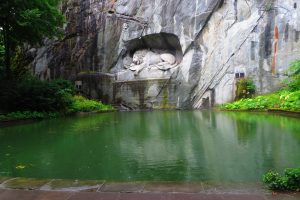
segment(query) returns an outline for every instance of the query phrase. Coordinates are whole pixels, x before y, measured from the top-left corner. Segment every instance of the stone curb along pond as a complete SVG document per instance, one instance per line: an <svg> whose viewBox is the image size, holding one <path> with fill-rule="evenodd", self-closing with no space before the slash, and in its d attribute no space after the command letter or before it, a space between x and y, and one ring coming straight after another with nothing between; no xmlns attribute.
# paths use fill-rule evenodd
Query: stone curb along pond
<svg viewBox="0 0 300 200"><path fill-rule="evenodd" d="M187 183L177 182L111 182L92 180L88 181L80 180L37 179L27 178L16 178L0 177L0 198L9 199L18 199L25 196L30 196L30 199L54 199L73 199L112 199L113 196L116 199L162 199L168 197L167 199L217 199L242 199L273 200L300 199L300 193L272 193L262 188L261 184L226 184L202 182ZM131 194L131 196L126 196L126 194Z"/></svg>
<svg viewBox="0 0 300 200"><path fill-rule="evenodd" d="M190 183L168 182L109 182L93 180L88 181L80 180L59 180L54 179L50 180L44 179L20 178L14 178L2 177L0 183L0 189L16 189L33 190L56 191L70 191L93 192L132 192L136 193L145 192L165 192L170 193L174 192L179 193L216 193L222 194L226 193L247 194L251 193L262 194L260 193L268 194L267 190L261 189L261 185L257 184L248 185L239 184L233 185L223 185L215 183Z"/></svg>
<svg viewBox="0 0 300 200"><path fill-rule="evenodd" d="M156 192L177 193L199 193L210 194L208 193L221 194L231 193L240 194L269 194L269 191L263 188L262 185L257 183L253 184L224 184L209 182L111 182L96 180L90 180L50 179L18 178L0 177L0 189L13 189L32 190L55 191L66 191L89 192L115 192L138 193Z"/></svg>

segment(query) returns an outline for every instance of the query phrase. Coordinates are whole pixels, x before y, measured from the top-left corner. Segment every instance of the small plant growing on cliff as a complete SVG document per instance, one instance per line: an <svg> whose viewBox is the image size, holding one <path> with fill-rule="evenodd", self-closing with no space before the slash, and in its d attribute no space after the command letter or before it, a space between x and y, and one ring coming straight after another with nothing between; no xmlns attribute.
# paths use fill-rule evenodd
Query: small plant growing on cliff
<svg viewBox="0 0 300 200"><path fill-rule="evenodd" d="M289 168L284 171L284 175L282 177L279 173L272 171L271 171L267 173L263 176L263 182L267 185L269 189L279 191L300 191L300 168Z"/></svg>
<svg viewBox="0 0 300 200"><path fill-rule="evenodd" d="M255 86L253 80L248 78L241 78L243 79L239 79L236 84L237 85L236 96L236 100L238 100L244 98L248 98L253 97L253 96L255 93Z"/></svg>
<svg viewBox="0 0 300 200"><path fill-rule="evenodd" d="M273 7L272 3L269 3L264 6L264 11L269 12L275 8Z"/></svg>
<svg viewBox="0 0 300 200"><path fill-rule="evenodd" d="M300 90L300 60L296 60L290 64L290 67L288 71L287 71L289 78L288 84L288 89L291 91L296 91Z"/></svg>

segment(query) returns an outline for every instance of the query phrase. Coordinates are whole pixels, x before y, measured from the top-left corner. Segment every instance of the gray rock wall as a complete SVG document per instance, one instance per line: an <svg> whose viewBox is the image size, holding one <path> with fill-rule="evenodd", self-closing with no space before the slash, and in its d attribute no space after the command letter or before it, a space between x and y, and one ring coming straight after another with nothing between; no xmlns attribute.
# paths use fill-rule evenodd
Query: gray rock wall
<svg viewBox="0 0 300 200"><path fill-rule="evenodd" d="M200 108L202 103L202 97L207 90L214 90L216 104L221 104L235 99L235 83L236 85L235 73L241 71L254 80L258 93L267 93L277 89L284 78L284 73L291 61L299 58L300 43L297 38L299 33L299 16L299 7L300 1L291 1L279 0L277 1L236 1L236 4L228 1L224 6L215 12L211 18L201 37L197 42L201 48L203 53L203 66L205 66L201 72L201 77L193 96L193 107Z"/></svg>
<svg viewBox="0 0 300 200"><path fill-rule="evenodd" d="M97 79L93 78L97 83L96 92L102 95L91 95L100 98L104 96L110 101L135 108L145 108L162 107L165 100L153 93L155 86L160 92L167 88L169 101L178 108L200 108L220 104L234 100L235 96L236 73L243 73L255 81L258 93L268 93L279 87L289 63L294 60L300 58L300 45L299 41L300 33L300 0L169 0L155 0L151 1L133 0L68 0L62 5L62 9L68 19L65 28L65 38L61 41L48 42L43 48L38 49L36 58L32 65L35 73L43 79L50 79L62 77L74 80L83 79L78 75L84 73L92 74L107 73L114 78L111 84L103 83L105 89L101 89L101 78ZM171 65L158 57L163 54L173 55L176 59L176 63ZM143 62L135 62L135 52L139 51L148 52L146 58L139 58ZM134 94L149 94L142 104L139 96ZM169 85L156 83L163 79L168 80ZM127 86L115 88L119 82L123 82ZM129 88L140 88L137 93ZM137 87L142 83L148 87Z"/></svg>

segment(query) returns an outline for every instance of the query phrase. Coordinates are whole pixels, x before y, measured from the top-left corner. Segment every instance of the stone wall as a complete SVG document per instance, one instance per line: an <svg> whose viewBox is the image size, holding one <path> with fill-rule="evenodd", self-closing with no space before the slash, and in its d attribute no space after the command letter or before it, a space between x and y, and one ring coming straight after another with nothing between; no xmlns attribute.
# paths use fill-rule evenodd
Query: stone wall
<svg viewBox="0 0 300 200"><path fill-rule="evenodd" d="M147 84L147 80L158 79L169 79L168 84L172 83L172 89L168 91L173 103L178 108L200 108L220 104L234 100L235 96L236 73L241 73L254 80L258 93L267 93L275 90L280 86L280 82L285 78L284 73L291 61L300 58L300 45L299 41L300 33L300 0L196 0L192 1L180 0L155 0L151 1L133 0L68 0L62 5L62 9L68 19L65 28L65 38L60 41L47 41L44 47L38 49L36 58L32 65L35 73L43 79L50 79L62 77L76 81L81 73L105 73L115 78L116 83L111 83L110 88L115 87L120 82L128 82L123 84L124 92L133 82ZM107 101L118 102L113 96L117 94L122 96L122 104L135 108L141 105L134 94L130 97L122 91L112 92ZM148 52L155 61L149 63L146 58L142 63L134 61L134 55L141 50ZM176 58L174 65L166 64L163 53ZM99 89L92 96L104 98ZM102 83L98 78L98 85L107 85L107 81ZM142 105L153 105L147 99ZM87 94L91 93L89 87L84 87ZM158 97L153 94L151 101Z"/></svg>
<svg viewBox="0 0 300 200"><path fill-rule="evenodd" d="M177 105L176 99L174 99L174 84L170 83L170 79L149 79L145 80L137 80L122 82L114 82L114 94L113 92L114 101L113 102L121 107L121 109L133 110L154 109L176 109Z"/></svg>
<svg viewBox="0 0 300 200"><path fill-rule="evenodd" d="M201 72L201 77L194 94L193 101L193 106L197 108L201 107L202 96L208 90L215 89L215 102L219 104L233 100L235 96L235 73L242 70L246 76L254 80L259 94L266 93L276 90L280 85L281 81L285 78L284 73L291 61L300 58L300 44L298 40L300 25L299 5L300 1L291 1L279 0L277 1L233 1L237 3L230 3L229 1L221 8L214 13L197 43L202 50L204 59L202 65L205 66Z"/></svg>
<svg viewBox="0 0 300 200"><path fill-rule="evenodd" d="M100 99L102 102L107 103L112 103L113 101L113 85L115 81L115 76L111 75L112 74L98 73L81 73L77 75L75 85L79 82L79 86L81 87L76 87L77 91L77 93L79 93L90 98L96 99Z"/></svg>

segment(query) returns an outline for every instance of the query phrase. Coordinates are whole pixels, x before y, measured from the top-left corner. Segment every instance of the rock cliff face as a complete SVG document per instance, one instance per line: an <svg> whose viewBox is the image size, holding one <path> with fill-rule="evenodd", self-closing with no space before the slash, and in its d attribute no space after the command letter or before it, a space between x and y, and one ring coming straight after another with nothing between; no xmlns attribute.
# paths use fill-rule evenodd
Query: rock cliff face
<svg viewBox="0 0 300 200"><path fill-rule="evenodd" d="M62 41L48 41L44 47L38 49L33 65L34 72L43 79L51 79L62 77L76 81L77 87L85 94L104 101L116 104L128 109L151 108L200 108L224 103L235 99L236 81L239 76L245 76L254 80L258 93L266 93L278 89L290 62L300 58L300 0L153 0L149 1L141 0L69 0L63 2L62 9L66 16L65 37Z"/></svg>

